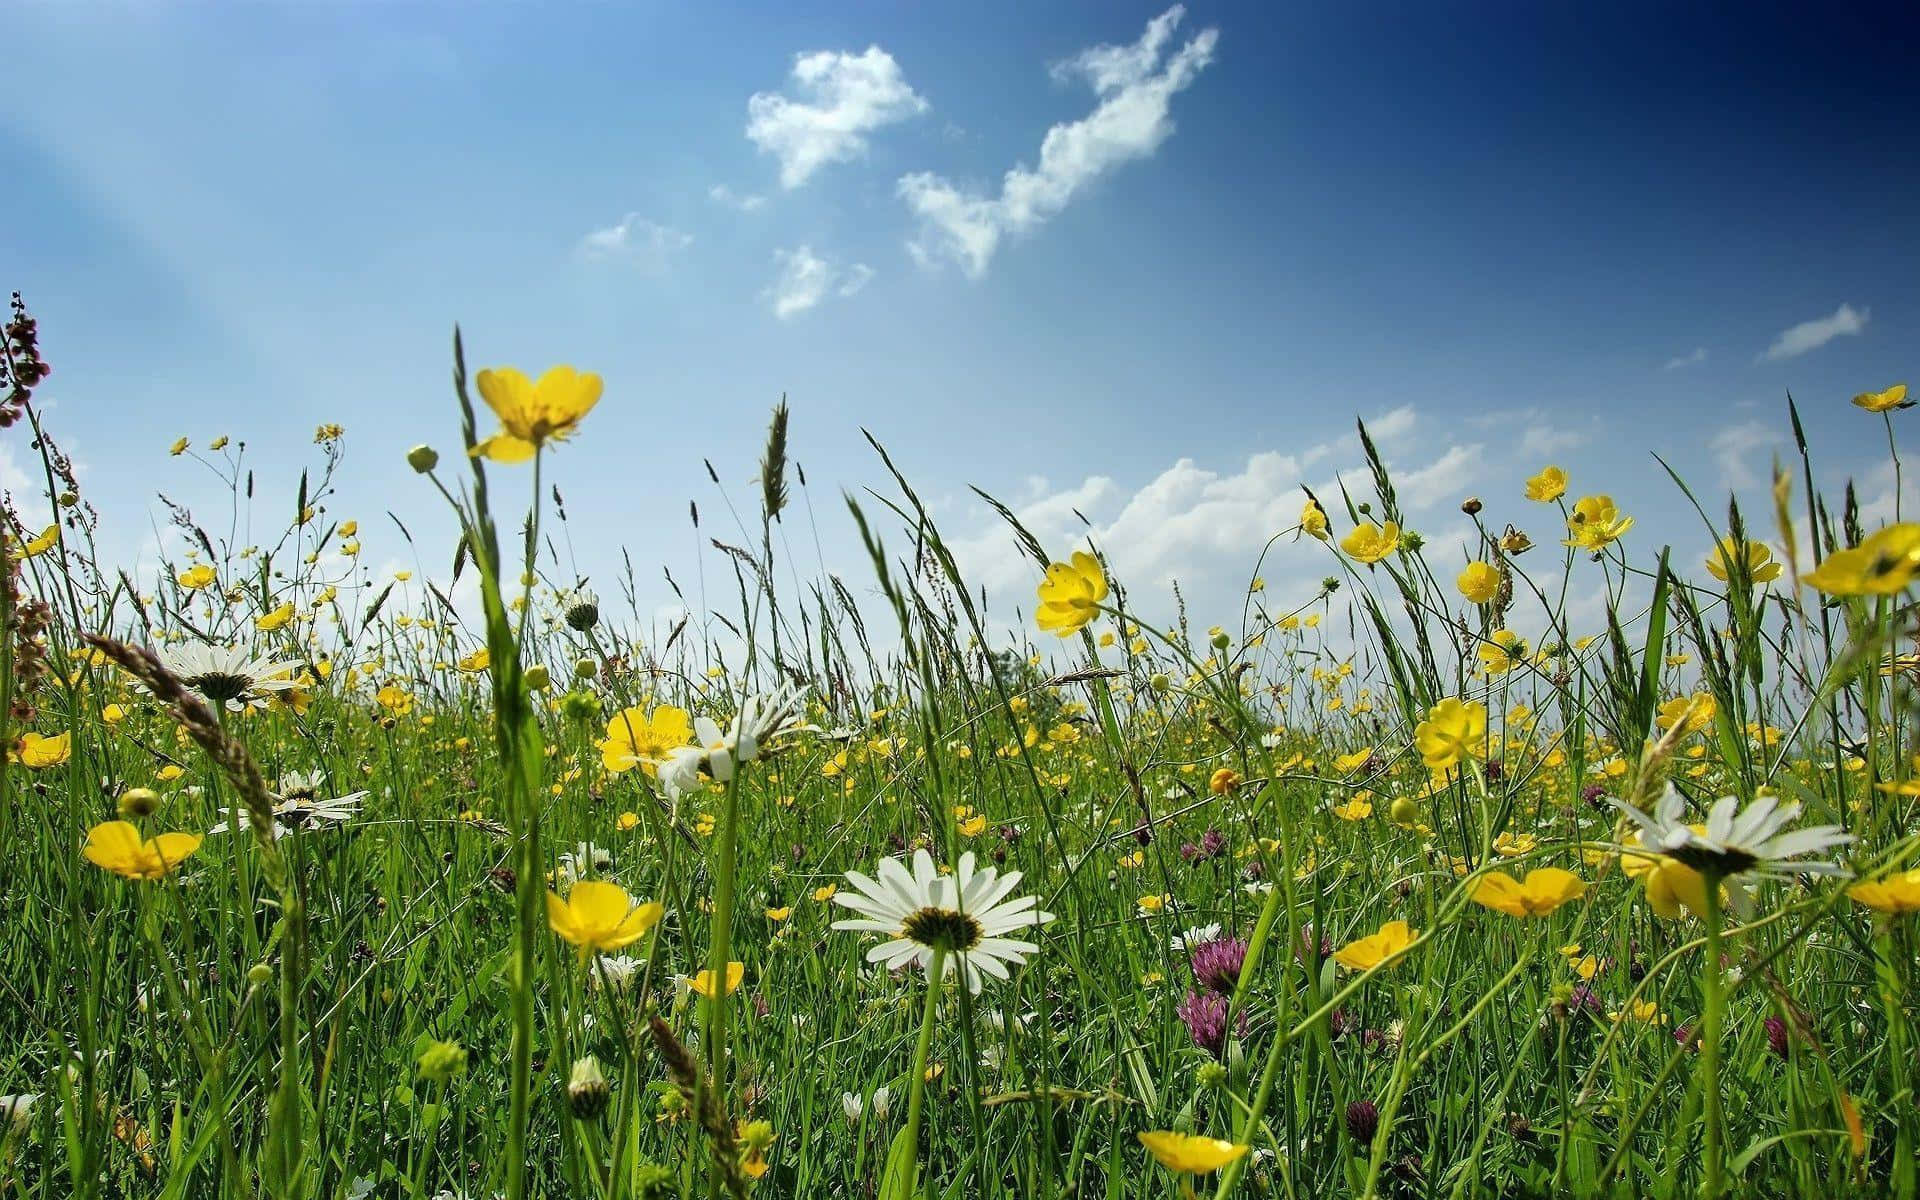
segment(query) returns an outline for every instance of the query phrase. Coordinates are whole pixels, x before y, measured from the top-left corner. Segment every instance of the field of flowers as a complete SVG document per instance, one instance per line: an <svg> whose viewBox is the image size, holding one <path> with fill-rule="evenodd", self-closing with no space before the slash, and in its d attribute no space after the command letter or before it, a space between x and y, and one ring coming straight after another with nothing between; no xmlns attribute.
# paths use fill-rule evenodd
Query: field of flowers
<svg viewBox="0 0 1920 1200"><path fill-rule="evenodd" d="M451 505L464 537L426 554L454 576L365 582L357 522L328 503L345 431L321 427L314 470L272 500L284 528L240 544L175 511L189 551L157 578L133 578L94 553L95 514L31 396L48 372L18 298L5 338L4 437L40 468L53 523L29 527L9 508L0 600L0 1197L638 1197L1691 1196L1916 1196L1920 743L1915 701L1920 523L1864 527L1855 501L1817 496L1796 409L1797 461L1776 470L1770 511L1750 513L1686 491L1719 549L1700 563L1643 544L1601 483L1544 463L1522 494L1464 501L1479 539L1451 562L1422 544L1363 428L1366 494L1303 495L1298 525L1273 534L1324 552L1326 580L1308 595L1269 592L1253 564L1240 608L1161 628L1138 614L1096 547L1041 546L1003 509L1033 560L1022 643L992 622L906 477L846 504L871 554L871 578L786 588L783 527L806 499L777 409L736 541L712 541L737 590L714 617L656 635L634 612L632 581L579 579L553 547L569 437L592 437L601 379L573 368L468 370L458 340L444 445L370 448L417 471L418 503ZM1890 455L1907 392L1898 385L1826 407L1819 419L1886 422ZM251 489L227 440L175 446ZM1604 622L1578 628L1569 597L1606 595Z"/></svg>

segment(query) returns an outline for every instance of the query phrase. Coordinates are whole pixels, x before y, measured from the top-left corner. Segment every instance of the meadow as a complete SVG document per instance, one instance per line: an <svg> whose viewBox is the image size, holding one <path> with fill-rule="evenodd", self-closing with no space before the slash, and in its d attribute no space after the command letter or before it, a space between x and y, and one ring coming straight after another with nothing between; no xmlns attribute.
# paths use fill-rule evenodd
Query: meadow
<svg viewBox="0 0 1920 1200"><path fill-rule="evenodd" d="M568 440L593 438L604 385L586 370L470 369L458 340L441 446L355 445L411 468L415 503L452 509L458 545L403 547L439 570L369 581L358 564L405 531L329 503L348 432L321 426L307 475L251 482L227 438L171 448L224 472L257 537L235 539L233 513L172 513L185 551L157 577L133 577L96 553L97 515L32 394L55 386L18 299L5 336L4 435L41 476L45 524L6 512L0 652L0 1198L95 1197L1020 1197L1916 1196L1920 732L1914 716L1920 523L1864 520L1853 494L1818 495L1802 420L1884 422L1896 468L1904 386L1788 412L1799 456L1776 468L1768 511L1747 512L1672 479L1716 550L1703 562L1645 543L1600 481L1545 462L1522 494L1461 498L1476 538L1443 556L1406 523L1390 474L1361 428L1362 489L1301 497L1298 523L1271 533L1324 553L1325 582L1301 595L1267 589L1253 560L1239 607L1155 625L1094 546L1041 546L1001 510L1033 561L1017 638L970 584L924 503L879 445L874 490L820 499L788 459L784 404L760 444L714 450L760 461L758 488L703 524L726 601L662 631L640 615L633 578L581 579L564 547ZM865 576L797 582L788 530L845 511L871 553ZM1574 598L1599 595L1605 619L1580 625Z"/></svg>

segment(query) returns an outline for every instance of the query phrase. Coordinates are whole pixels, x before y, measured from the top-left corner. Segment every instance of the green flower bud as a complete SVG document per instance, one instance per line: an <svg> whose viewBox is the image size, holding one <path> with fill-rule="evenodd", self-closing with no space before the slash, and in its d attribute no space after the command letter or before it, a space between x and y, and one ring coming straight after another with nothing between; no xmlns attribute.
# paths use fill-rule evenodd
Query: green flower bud
<svg viewBox="0 0 1920 1200"><path fill-rule="evenodd" d="M424 474L431 471L437 466L439 459L438 453L432 447L422 444L414 447L407 454L407 462L416 472Z"/></svg>
<svg viewBox="0 0 1920 1200"><path fill-rule="evenodd" d="M127 790L119 798L117 807L121 816L128 819L135 819L149 816L159 808L160 797L152 788L136 787Z"/></svg>
<svg viewBox="0 0 1920 1200"><path fill-rule="evenodd" d="M454 1041L436 1041L429 1044L419 1057L418 1064L419 1074L430 1082L445 1085L456 1075L465 1070L468 1057L467 1050Z"/></svg>
<svg viewBox="0 0 1920 1200"><path fill-rule="evenodd" d="M590 1120L597 1117L606 1109L610 1096L610 1085L595 1057L588 1056L574 1062L567 1088L569 1109L577 1119Z"/></svg>
<svg viewBox="0 0 1920 1200"><path fill-rule="evenodd" d="M522 675L525 685L529 690L538 691L546 689L551 681L549 669L541 664L535 664L526 668Z"/></svg>

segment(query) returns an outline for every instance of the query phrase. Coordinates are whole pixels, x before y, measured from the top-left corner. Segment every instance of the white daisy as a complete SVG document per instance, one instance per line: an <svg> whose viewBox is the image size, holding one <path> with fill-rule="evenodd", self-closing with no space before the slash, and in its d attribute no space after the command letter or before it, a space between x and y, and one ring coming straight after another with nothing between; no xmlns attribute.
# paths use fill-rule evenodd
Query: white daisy
<svg viewBox="0 0 1920 1200"><path fill-rule="evenodd" d="M320 771L309 773L292 771L282 774L274 800L274 837L278 839L290 832L318 829L347 822L355 816L368 792L363 790L332 798L321 798L320 786L324 781ZM227 818L209 830L209 835L223 834L232 829L245 830L251 827L251 816L244 807L222 809Z"/></svg>
<svg viewBox="0 0 1920 1200"><path fill-rule="evenodd" d="M1037 897L1007 898L1023 877L1018 871L1002 875L993 867L976 871L974 854L964 853L953 876L941 876L927 850L915 854L911 872L901 859L880 859L876 880L854 870L846 875L852 890L835 894L833 901L860 913L862 917L834 922L833 929L886 933L891 938L867 952L867 960L893 970L912 962L927 970L937 950L946 952L943 974L957 971L970 991L979 991L981 974L1007 980L1009 965L1018 965L1039 948L1033 943L1005 937L1012 930L1049 923L1054 915L1036 910Z"/></svg>
<svg viewBox="0 0 1920 1200"><path fill-rule="evenodd" d="M590 981L595 988L605 987L616 992L624 992L632 985L646 965L644 960L625 955L601 955L598 959L598 969L590 974Z"/></svg>
<svg viewBox="0 0 1920 1200"><path fill-rule="evenodd" d="M748 696L726 730L704 715L693 720L696 745L671 750L657 768L657 778L673 800L697 787L702 771L721 784L730 781L736 767L779 749L778 743L792 735L815 728L803 722L802 700L807 688L794 684L769 693Z"/></svg>
<svg viewBox="0 0 1920 1200"><path fill-rule="evenodd" d="M253 656L247 648L239 646L218 646L197 642L184 642L176 645L156 644L152 649L169 673L216 704L238 712L249 702L264 699L267 694L292 688L297 684L294 674L300 663Z"/></svg>
<svg viewBox="0 0 1920 1200"><path fill-rule="evenodd" d="M1170 939L1170 948L1178 952L1190 953L1195 947L1218 939L1221 933L1222 927L1219 923L1215 922L1191 927Z"/></svg>
<svg viewBox="0 0 1920 1200"><path fill-rule="evenodd" d="M1798 875L1847 875L1847 870L1834 861L1798 858L1850 844L1855 839L1835 825L1810 826L1796 831L1785 828L1802 812L1798 801L1782 805L1776 795L1761 795L1742 812L1737 797L1727 795L1714 802L1702 833L1685 820L1685 798L1670 784L1651 815L1615 799L1612 803L1640 826L1640 847L1650 848L1710 877L1724 880L1737 911L1745 911L1747 896L1740 877L1789 878Z"/></svg>

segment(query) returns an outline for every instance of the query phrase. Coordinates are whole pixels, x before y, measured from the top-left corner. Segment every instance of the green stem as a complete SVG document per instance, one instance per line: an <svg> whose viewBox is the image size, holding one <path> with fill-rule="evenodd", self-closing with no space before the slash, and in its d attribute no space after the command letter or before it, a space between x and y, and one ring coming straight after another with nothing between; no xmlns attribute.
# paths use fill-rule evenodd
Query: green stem
<svg viewBox="0 0 1920 1200"><path fill-rule="evenodd" d="M910 1081L907 1123L903 1136L906 1155L902 1168L904 1172L903 1186L891 1194L908 1199L918 1191L918 1143L922 1120L927 1064L947 951L935 947L927 970L928 984L920 1029L917 1038Z"/></svg>
<svg viewBox="0 0 1920 1200"><path fill-rule="evenodd" d="M708 959L710 994L707 999L705 1050L708 1058L707 1084L718 1094L724 1094L726 1083L727 1049L727 978L731 955L731 934L736 888L736 856L739 815L739 767L738 763L726 784L720 839L715 901ZM709 1196L718 1196L723 1188L722 1172L716 1161L709 1168Z"/></svg>
<svg viewBox="0 0 1920 1200"><path fill-rule="evenodd" d="M1724 1123L1719 1082L1720 1043L1724 1016L1724 982L1721 969L1721 935L1720 878L1709 874L1705 882L1706 908L1706 959L1702 982L1704 997L1701 1058L1705 1122L1703 1155L1704 1175L1700 1193L1704 1200L1716 1200L1722 1194Z"/></svg>

